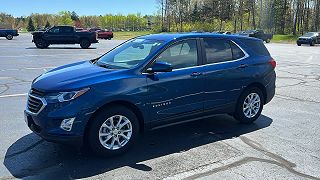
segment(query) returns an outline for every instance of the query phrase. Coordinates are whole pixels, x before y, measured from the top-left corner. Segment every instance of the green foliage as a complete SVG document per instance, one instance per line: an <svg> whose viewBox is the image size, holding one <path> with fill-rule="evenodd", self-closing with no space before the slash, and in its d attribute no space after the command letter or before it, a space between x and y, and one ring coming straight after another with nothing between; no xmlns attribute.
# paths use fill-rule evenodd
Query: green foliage
<svg viewBox="0 0 320 180"><path fill-rule="evenodd" d="M28 33L29 32L35 31L35 28L32 18L29 18L27 29Z"/></svg>
<svg viewBox="0 0 320 180"><path fill-rule="evenodd" d="M275 34L273 37L272 42L283 43L292 43L297 42L295 41L299 38L298 37L297 35L285 35Z"/></svg>
<svg viewBox="0 0 320 180"><path fill-rule="evenodd" d="M62 11L58 13L59 15L59 24L62 25L73 25L73 20L71 18L71 13L68 11Z"/></svg>

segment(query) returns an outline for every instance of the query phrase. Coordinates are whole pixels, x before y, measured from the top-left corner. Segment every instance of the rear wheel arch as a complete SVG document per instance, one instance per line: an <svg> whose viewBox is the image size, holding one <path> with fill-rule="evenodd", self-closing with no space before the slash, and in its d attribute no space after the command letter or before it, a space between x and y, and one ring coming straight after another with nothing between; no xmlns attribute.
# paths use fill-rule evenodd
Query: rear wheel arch
<svg viewBox="0 0 320 180"><path fill-rule="evenodd" d="M252 87L256 87L260 89L262 91L263 95L263 102L265 103L267 100L267 96L266 87L262 84L258 82L253 82L255 83L252 83L247 86L242 90L241 95L244 91L245 93L245 90L250 88Z"/></svg>

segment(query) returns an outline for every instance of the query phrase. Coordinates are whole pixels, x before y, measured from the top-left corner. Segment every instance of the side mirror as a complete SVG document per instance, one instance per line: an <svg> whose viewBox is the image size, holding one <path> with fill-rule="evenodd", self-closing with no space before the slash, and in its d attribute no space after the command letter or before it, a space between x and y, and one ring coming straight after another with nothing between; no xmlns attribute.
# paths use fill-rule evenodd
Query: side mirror
<svg viewBox="0 0 320 180"><path fill-rule="evenodd" d="M155 63L150 67L146 70L147 73L152 74L156 72L171 72L173 69L171 64L166 62L160 61L158 61Z"/></svg>

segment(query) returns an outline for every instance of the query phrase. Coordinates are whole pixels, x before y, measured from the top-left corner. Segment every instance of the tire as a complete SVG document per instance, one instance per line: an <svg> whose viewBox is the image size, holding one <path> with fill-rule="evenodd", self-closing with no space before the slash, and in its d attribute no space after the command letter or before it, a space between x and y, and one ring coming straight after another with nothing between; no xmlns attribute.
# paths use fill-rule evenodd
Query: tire
<svg viewBox="0 0 320 180"><path fill-rule="evenodd" d="M109 37L106 39L110 40L113 38Z"/></svg>
<svg viewBox="0 0 320 180"><path fill-rule="evenodd" d="M297 43L297 46L301 46L301 43Z"/></svg>
<svg viewBox="0 0 320 180"><path fill-rule="evenodd" d="M35 44L37 48L44 49L49 47L49 44L44 40L42 39L38 39L34 41Z"/></svg>
<svg viewBox="0 0 320 180"><path fill-rule="evenodd" d="M270 43L270 41L272 40L268 39L267 38L266 43Z"/></svg>
<svg viewBox="0 0 320 180"><path fill-rule="evenodd" d="M6 35L6 37L7 40L12 40L13 38L14 37L10 34Z"/></svg>
<svg viewBox="0 0 320 180"><path fill-rule="evenodd" d="M88 49L91 45L92 44L88 41L90 40L84 39L80 41L80 47L84 49Z"/></svg>
<svg viewBox="0 0 320 180"><path fill-rule="evenodd" d="M315 44L314 40L313 42L312 40L310 43L310 46L314 46Z"/></svg>
<svg viewBox="0 0 320 180"><path fill-rule="evenodd" d="M102 111L100 111L94 118L92 123L88 129L86 140L91 150L92 151L101 156L107 156L105 157L111 156L118 155L127 151L135 142L139 134L139 123L137 118L135 114L129 109L123 106L115 106ZM122 128L118 128L122 125L121 124L126 124ZM113 127L111 121L115 122ZM125 140L127 139L123 137L125 136L130 140ZM120 125L118 126L119 119L120 121ZM112 144L113 140L114 142L113 147ZM126 130L127 132L121 132ZM131 128L131 134L130 132Z"/></svg>
<svg viewBox="0 0 320 180"><path fill-rule="evenodd" d="M239 98L236 106L236 110L234 116L235 119L242 123L247 124L254 122L261 114L263 107L264 103L264 99L262 91L259 88L255 87L250 87L246 89L245 89L243 93L241 94ZM251 96L253 100L256 99L256 102L260 101L258 102L260 103L254 103L250 105L252 106L249 105L250 103L250 98ZM247 105L244 104L247 103Z"/></svg>

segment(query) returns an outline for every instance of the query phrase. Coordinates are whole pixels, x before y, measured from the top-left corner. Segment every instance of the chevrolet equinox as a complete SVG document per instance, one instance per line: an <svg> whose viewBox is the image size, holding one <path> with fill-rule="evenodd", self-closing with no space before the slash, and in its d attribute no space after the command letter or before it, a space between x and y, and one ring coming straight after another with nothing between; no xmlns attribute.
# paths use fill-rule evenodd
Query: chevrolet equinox
<svg viewBox="0 0 320 180"><path fill-rule="evenodd" d="M263 108L274 96L276 76L275 71L276 64L261 40L247 37L206 33L181 33L179 34L156 34L137 37L121 44L100 57L92 60L84 61L62 66L51 70L34 79L28 97L27 106L25 112L25 119L28 126L32 131L48 141L79 145L87 145L93 151L100 155L114 155L122 153L127 150L137 139L139 132L145 129L152 129L174 124L210 117L216 114L229 114L242 123L251 123L259 117Z"/></svg>

